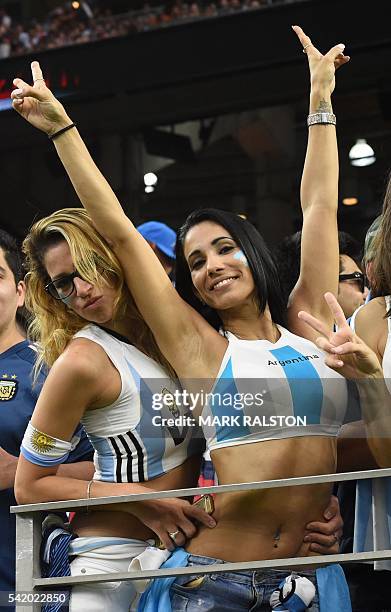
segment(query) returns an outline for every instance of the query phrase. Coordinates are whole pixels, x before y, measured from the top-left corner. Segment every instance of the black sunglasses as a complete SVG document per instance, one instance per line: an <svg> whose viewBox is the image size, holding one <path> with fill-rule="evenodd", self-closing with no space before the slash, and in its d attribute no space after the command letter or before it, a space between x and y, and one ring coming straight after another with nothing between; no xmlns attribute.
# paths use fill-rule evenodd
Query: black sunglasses
<svg viewBox="0 0 391 612"><path fill-rule="evenodd" d="M361 272L357 271L352 273L346 274L340 274L339 277L339 282L354 281L359 285L360 290L362 293L365 291L366 281L366 275Z"/></svg>
<svg viewBox="0 0 391 612"><path fill-rule="evenodd" d="M45 291L51 295L54 299L63 301L69 297L75 290L74 278L82 278L77 270L67 275L62 276L54 280L49 283L44 287Z"/></svg>

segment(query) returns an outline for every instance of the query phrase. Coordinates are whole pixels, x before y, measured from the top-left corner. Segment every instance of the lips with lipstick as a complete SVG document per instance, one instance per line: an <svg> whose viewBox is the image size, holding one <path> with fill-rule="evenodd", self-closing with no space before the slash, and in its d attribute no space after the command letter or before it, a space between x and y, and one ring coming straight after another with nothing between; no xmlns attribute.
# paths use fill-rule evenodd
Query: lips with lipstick
<svg viewBox="0 0 391 612"><path fill-rule="evenodd" d="M98 297L93 298L88 301L83 307L83 309L86 309L95 306L100 300L102 296L98 296Z"/></svg>

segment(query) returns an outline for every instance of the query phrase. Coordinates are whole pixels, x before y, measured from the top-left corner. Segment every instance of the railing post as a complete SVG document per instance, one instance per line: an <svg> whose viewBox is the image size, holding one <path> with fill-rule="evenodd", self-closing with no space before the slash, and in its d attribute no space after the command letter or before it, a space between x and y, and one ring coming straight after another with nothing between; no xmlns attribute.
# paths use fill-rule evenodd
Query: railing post
<svg viewBox="0 0 391 612"><path fill-rule="evenodd" d="M33 512L26 514L16 514L16 521L16 593L34 593L34 578L40 578L40 565L39 556L41 540L42 512ZM16 612L35 612L41 609L40 604L20 605L16 601Z"/></svg>

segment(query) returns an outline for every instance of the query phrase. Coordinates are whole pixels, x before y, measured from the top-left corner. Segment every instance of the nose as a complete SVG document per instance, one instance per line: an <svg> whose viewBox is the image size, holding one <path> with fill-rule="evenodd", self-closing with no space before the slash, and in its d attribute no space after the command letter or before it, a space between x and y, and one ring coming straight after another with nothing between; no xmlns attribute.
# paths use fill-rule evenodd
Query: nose
<svg viewBox="0 0 391 612"><path fill-rule="evenodd" d="M93 285L92 285L86 281L76 276L73 280L75 286L76 294L79 297L87 297L92 289Z"/></svg>
<svg viewBox="0 0 391 612"><path fill-rule="evenodd" d="M208 276L211 276L224 270L224 265L221 259L217 253L210 253L207 257L206 267Z"/></svg>

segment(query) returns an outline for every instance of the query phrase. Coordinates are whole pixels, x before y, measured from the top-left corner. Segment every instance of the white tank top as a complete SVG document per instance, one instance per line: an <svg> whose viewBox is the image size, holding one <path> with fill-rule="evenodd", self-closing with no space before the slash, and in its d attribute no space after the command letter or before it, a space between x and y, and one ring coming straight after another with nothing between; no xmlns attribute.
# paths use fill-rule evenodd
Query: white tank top
<svg viewBox="0 0 391 612"><path fill-rule="evenodd" d="M157 477L182 464L191 455L202 452L204 443L196 433L195 428L180 424L169 426L159 425L155 417L175 417L184 414L183 408L179 408L174 404L169 408L157 409L154 398L173 394L178 388L176 383L170 379L159 364L123 339L91 323L75 334L74 338L85 338L101 346L120 375L121 381L121 390L118 398L110 405L103 408L87 410L83 415L82 423L95 451L94 456L95 472L94 479L113 482L143 482Z"/></svg>
<svg viewBox="0 0 391 612"><path fill-rule="evenodd" d="M347 386L344 378L326 366L324 354L311 342L278 326L281 336L275 344L266 340L242 340L227 331L229 344L213 389L204 408L201 422L209 450L259 441L311 435L335 436L344 420L347 404Z"/></svg>

